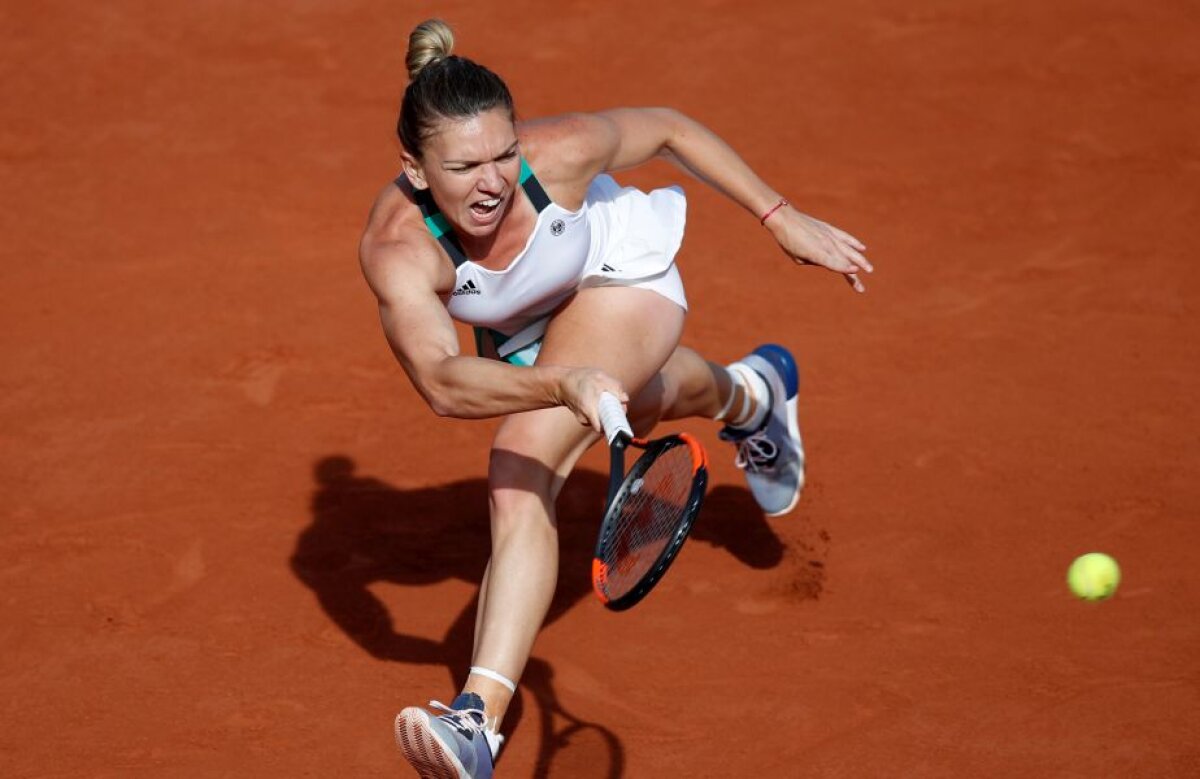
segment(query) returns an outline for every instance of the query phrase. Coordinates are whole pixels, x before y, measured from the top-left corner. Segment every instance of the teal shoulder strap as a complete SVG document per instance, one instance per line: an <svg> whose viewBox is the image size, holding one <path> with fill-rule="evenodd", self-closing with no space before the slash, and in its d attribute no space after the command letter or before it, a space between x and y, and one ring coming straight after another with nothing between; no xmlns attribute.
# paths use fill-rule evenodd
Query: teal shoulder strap
<svg viewBox="0 0 1200 779"><path fill-rule="evenodd" d="M414 199L421 211L426 226L430 233L439 243L450 258L456 268L468 260L465 253L455 236L448 222L435 203L428 189L420 189L412 188ZM396 180L397 187L405 180L403 176Z"/></svg>
<svg viewBox="0 0 1200 779"><path fill-rule="evenodd" d="M532 204L539 213L545 209L551 202L549 197L529 166L527 161L522 156L521 163L521 170L519 182Z"/></svg>

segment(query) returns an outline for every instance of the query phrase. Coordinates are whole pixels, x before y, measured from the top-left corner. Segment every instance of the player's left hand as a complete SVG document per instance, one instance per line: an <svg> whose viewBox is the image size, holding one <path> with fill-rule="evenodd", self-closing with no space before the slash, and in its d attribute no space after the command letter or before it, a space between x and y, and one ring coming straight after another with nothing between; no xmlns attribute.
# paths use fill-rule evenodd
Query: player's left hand
<svg viewBox="0 0 1200 779"><path fill-rule="evenodd" d="M857 274L873 272L873 267L862 253L867 247L855 237L838 228L800 212L789 205L781 208L769 218L765 224L784 251L797 263L821 266L843 275L856 292L865 292L865 286Z"/></svg>

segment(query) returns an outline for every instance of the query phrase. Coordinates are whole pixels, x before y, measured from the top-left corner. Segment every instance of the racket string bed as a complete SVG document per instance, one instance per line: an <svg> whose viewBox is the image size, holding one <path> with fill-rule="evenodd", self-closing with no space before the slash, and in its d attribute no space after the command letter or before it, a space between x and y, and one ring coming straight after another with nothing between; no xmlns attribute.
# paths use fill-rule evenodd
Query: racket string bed
<svg viewBox="0 0 1200 779"><path fill-rule="evenodd" d="M607 608L617 611L625 610L641 601L662 577L684 543L702 503L707 483L707 457L700 443L686 433L673 434L654 440L635 438L620 402L611 393L602 393L599 400L600 419L610 446L611 463L609 492L592 565L593 589ZM624 465L627 446L642 450L642 454L627 473Z"/></svg>
<svg viewBox="0 0 1200 779"><path fill-rule="evenodd" d="M692 487L692 460L684 447L677 447L663 453L631 487L620 509L620 518L614 533L612 558L615 564L609 571L609 586L615 593L631 588L658 559L663 550L675 535L679 515L688 502Z"/></svg>

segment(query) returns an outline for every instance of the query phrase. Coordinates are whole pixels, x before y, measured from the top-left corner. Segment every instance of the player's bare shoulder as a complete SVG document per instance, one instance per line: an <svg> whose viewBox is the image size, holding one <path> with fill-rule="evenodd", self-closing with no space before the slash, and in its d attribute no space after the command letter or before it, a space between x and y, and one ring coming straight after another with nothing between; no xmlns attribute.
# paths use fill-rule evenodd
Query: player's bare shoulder
<svg viewBox="0 0 1200 779"><path fill-rule="evenodd" d="M453 267L426 228L406 182L391 183L382 190L372 206L359 246L360 267L369 285L381 302L391 299L401 289L415 290L425 287L432 293L442 295L452 289L455 279Z"/></svg>
<svg viewBox="0 0 1200 779"><path fill-rule="evenodd" d="M577 200L581 202L589 184L596 175L602 172L611 147L613 127L611 121L600 115L583 113L573 113L520 122L517 129L522 152L541 181L556 201L566 205L564 201Z"/></svg>

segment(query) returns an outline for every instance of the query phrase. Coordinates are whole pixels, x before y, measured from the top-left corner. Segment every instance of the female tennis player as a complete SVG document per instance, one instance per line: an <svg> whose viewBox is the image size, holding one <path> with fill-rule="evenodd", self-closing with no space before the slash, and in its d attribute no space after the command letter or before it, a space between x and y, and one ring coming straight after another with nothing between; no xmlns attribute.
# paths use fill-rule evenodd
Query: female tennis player
<svg viewBox="0 0 1200 779"><path fill-rule="evenodd" d="M505 417L490 447L491 558L482 578L472 665L464 688L449 706L407 707L396 718L395 734L402 753L422 776L490 777L502 738L498 731L555 590L558 561L554 500L579 456L599 438L598 398L606 390L627 404L629 418L642 435L659 420L701 416L725 422L721 437L736 445L736 462L765 513L778 516L794 508L803 484L803 455L796 414L798 372L789 351L777 345L764 345L725 367L679 345L688 303L673 260L683 237L686 202L678 186L647 193L618 185L607 173L665 156L751 213L792 260L842 273L857 292L864 288L857 274L873 270L857 238L794 209L715 134L686 116L667 108L629 108L516 123L512 98L502 79L481 65L452 54L452 32L434 19L418 26L410 36L407 62L410 78L397 124L404 172L378 195L359 247L362 269L378 301L384 333L410 381L437 415L461 418ZM461 353L452 320L476 326L479 357Z"/></svg>

